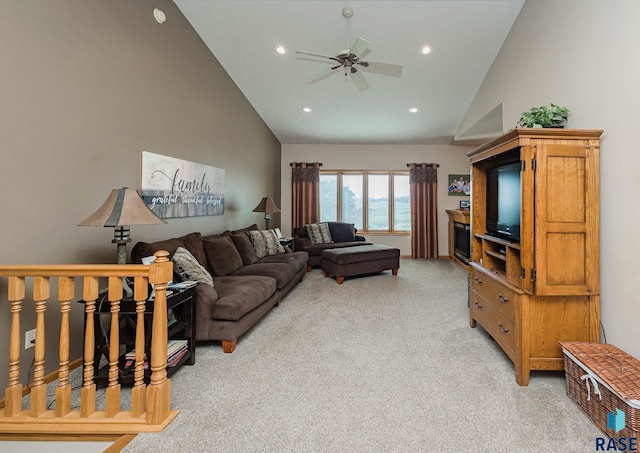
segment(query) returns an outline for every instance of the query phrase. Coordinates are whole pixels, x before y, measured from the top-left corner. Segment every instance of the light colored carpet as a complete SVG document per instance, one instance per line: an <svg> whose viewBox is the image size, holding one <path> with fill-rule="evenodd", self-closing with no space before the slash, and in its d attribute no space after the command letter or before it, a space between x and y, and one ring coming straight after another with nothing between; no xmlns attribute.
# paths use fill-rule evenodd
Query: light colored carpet
<svg viewBox="0 0 640 453"><path fill-rule="evenodd" d="M470 329L468 317L466 272L446 260L402 260L398 277L388 272L372 277L347 279L343 285L323 277L321 270L313 270L277 307L240 339L234 354L223 354L219 343L198 344L195 365L183 367L172 376L173 408L182 412L161 434L141 434L125 448L125 452L449 452L470 451L515 452L593 452L599 431L566 395L563 373L533 373L528 388L516 385L512 363L482 328Z"/></svg>

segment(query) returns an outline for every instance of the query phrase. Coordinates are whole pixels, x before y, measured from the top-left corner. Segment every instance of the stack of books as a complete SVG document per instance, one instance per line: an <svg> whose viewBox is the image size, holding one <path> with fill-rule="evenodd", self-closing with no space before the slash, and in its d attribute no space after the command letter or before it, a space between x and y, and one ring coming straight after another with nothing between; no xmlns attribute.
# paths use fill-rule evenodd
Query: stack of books
<svg viewBox="0 0 640 453"><path fill-rule="evenodd" d="M175 340L169 340L167 347L167 367L172 367L176 365L188 351L188 340L184 339L177 339ZM135 364L135 358L136 352L133 350L125 354L125 369L132 368ZM145 370L149 368L148 360L145 353L144 358L144 368Z"/></svg>
<svg viewBox="0 0 640 453"><path fill-rule="evenodd" d="M169 340L167 348L167 366L172 367L176 365L180 360L188 351L188 340L184 339L180 339L176 340Z"/></svg>

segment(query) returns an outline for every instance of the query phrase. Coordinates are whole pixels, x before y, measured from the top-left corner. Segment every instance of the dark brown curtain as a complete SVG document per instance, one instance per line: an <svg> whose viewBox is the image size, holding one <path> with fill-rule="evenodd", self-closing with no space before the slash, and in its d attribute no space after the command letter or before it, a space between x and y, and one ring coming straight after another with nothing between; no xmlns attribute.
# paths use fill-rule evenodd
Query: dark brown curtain
<svg viewBox="0 0 640 453"><path fill-rule="evenodd" d="M437 170L438 164L422 163L409 163L411 207L412 251L412 258L438 258L437 210Z"/></svg>
<svg viewBox="0 0 640 453"><path fill-rule="evenodd" d="M320 221L319 194L319 169L322 164L317 162L308 163L304 162L298 163L294 162L290 164L292 167L292 228L294 229L309 223L316 223Z"/></svg>

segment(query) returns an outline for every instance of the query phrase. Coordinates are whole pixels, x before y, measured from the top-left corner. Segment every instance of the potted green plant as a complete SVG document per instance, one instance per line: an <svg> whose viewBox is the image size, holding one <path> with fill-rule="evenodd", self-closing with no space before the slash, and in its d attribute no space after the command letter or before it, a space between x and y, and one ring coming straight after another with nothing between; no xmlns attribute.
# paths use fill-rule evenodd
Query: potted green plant
<svg viewBox="0 0 640 453"><path fill-rule="evenodd" d="M565 124L570 111L565 107L551 103L549 107L544 106L531 108L529 111L523 113L517 125L518 127L535 128L562 128Z"/></svg>

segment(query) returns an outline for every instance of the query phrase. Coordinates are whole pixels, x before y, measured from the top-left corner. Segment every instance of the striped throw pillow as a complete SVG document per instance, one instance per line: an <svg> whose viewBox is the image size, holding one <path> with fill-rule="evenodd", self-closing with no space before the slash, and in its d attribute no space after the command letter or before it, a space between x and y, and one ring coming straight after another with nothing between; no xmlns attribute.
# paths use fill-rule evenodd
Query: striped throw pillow
<svg viewBox="0 0 640 453"><path fill-rule="evenodd" d="M282 247L274 230L260 230L258 231L248 231L247 233L258 258L262 258L266 256L275 255L286 253L286 250Z"/></svg>
<svg viewBox="0 0 640 453"><path fill-rule="evenodd" d="M312 244L333 243L329 228L328 223L324 222L323 223L309 224L306 225L307 232Z"/></svg>

